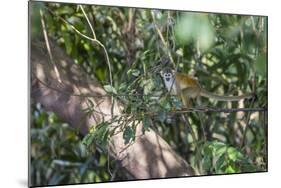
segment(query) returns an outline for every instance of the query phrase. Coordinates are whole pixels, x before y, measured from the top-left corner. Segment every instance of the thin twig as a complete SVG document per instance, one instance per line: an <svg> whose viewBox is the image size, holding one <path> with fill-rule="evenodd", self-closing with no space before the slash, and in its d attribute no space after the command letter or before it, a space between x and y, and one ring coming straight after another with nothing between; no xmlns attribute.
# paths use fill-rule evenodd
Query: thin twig
<svg viewBox="0 0 281 188"><path fill-rule="evenodd" d="M117 173L119 169L120 168L118 163L117 162L116 166L111 174L111 176L110 181L114 181Z"/></svg>
<svg viewBox="0 0 281 188"><path fill-rule="evenodd" d="M204 126L203 117L201 115L202 112L198 112L198 116L200 121L200 127L203 134L203 137L206 142L207 137L206 136L206 132ZM199 97L197 97L197 102L200 107L201 105L201 98Z"/></svg>
<svg viewBox="0 0 281 188"><path fill-rule="evenodd" d="M249 127L249 123L250 119L251 111L248 111L247 117L246 120L245 128L243 133L242 140L240 144L241 144L240 147L242 149L244 145L246 138L246 134ZM254 102L254 100L252 100L250 106L250 107L253 106Z"/></svg>
<svg viewBox="0 0 281 188"><path fill-rule="evenodd" d="M249 124L251 112L249 111L247 115L245 127L243 134L241 143L239 144L241 144L240 147L242 149L244 145L246 138L246 134L249 127L249 125L247 124ZM254 74L254 77L252 81L252 86L253 86L252 88L253 92L251 93L256 93L256 77ZM253 107L255 101L255 97L251 99L250 102L250 107Z"/></svg>
<svg viewBox="0 0 281 188"><path fill-rule="evenodd" d="M107 51L105 47L101 42L100 44L102 47L106 55L107 62L109 70L110 78L110 83L111 87L113 87L112 84L112 76L111 65L109 59L109 57ZM83 6L81 5L78 6L81 8L81 9L88 23L88 24L90 27L93 34L93 38L96 40L97 40L95 32L93 27L89 20L89 19L87 15L84 10ZM113 104L111 110L111 116L113 119L114 109L114 99L112 95L111 98L111 103Z"/></svg>
<svg viewBox="0 0 281 188"><path fill-rule="evenodd" d="M113 176L113 175L110 169L110 159L109 152L107 152L107 170L109 173L112 178Z"/></svg>
<svg viewBox="0 0 281 188"><path fill-rule="evenodd" d="M106 61L108 65L109 70L109 74L110 84L112 87L112 75L111 66L109 58L108 53L104 45L98 40L90 37L82 33L74 26L69 22L60 16L55 13L50 9L46 7L46 8L51 14L55 16L65 24L69 26L74 31L82 37L89 40L94 43L95 43L102 47L106 57Z"/></svg>
<svg viewBox="0 0 281 188"><path fill-rule="evenodd" d="M164 38L163 35L157 25L154 14L151 10L152 20L153 18L153 23L158 34L162 43L164 46L168 54L168 56L170 60L174 66L175 69L176 65L173 59L170 51L168 47L167 43Z"/></svg>
<svg viewBox="0 0 281 188"><path fill-rule="evenodd" d="M220 112L229 113L242 111L246 112L263 111L267 111L267 109L263 107L255 108L232 108L230 109L224 108L202 107L198 107L196 108L192 108L179 110L171 111L171 113L179 113L198 112ZM97 94L78 94L71 92L63 91L57 88L51 86L38 78L34 72L33 74L38 81L43 85L49 88L50 89L67 94L72 96L81 97L100 97L98 98L116 96L122 97L141 96L149 97L147 96L154 97L160 97L163 95L157 95L149 94L145 95L141 94L116 94L112 95L108 94L101 95Z"/></svg>
<svg viewBox="0 0 281 188"><path fill-rule="evenodd" d="M79 7L82 11L84 15L84 17L85 17L92 32L94 40L95 38L96 40L96 35L93 27L87 15L84 10L83 6L82 5L78 5Z"/></svg>
<svg viewBox="0 0 281 188"><path fill-rule="evenodd" d="M195 141L196 143L196 137L194 132L188 120L184 115L185 114L181 114L181 118L186 127L189 129L194 143Z"/></svg>
<svg viewBox="0 0 281 188"><path fill-rule="evenodd" d="M203 108L193 108L178 110L170 111L169 113L173 114L180 113L199 112L219 112L230 113L242 111L247 112L252 112L259 111L263 112L267 111L267 108L262 107L258 108L233 108L229 109L221 108L217 108L205 107ZM55 90L55 91L67 94L71 96L82 97L88 98L89 97L98 97L100 98L105 97L109 97L113 96L108 94L104 95L86 94L76 94L71 92L63 91L57 88L51 86L36 77L37 80L43 85L49 88L50 89ZM150 95L132 94L133 95L127 94L115 95L116 96L123 96L121 97L130 96L156 96L161 97L158 95ZM151 115L158 114L155 112L152 112L148 113L144 113L147 115Z"/></svg>
<svg viewBox="0 0 281 188"><path fill-rule="evenodd" d="M182 110L178 110L173 112L180 113L197 112L219 112L230 113L242 111L246 112L263 111L267 111L267 109L265 108L233 108L229 109L223 108L217 108L206 107L202 108L193 108Z"/></svg>
<svg viewBox="0 0 281 188"><path fill-rule="evenodd" d="M109 70L110 84L112 88L113 86L112 77L111 62L110 64L108 53L104 45L99 41L99 43L98 43L103 49L106 56L106 58ZM83 6L81 5L78 6L81 8L81 9L88 23L88 24L90 27L93 34L93 39L98 41L96 37L96 35L93 27L87 15L84 10ZM114 99L112 95L111 100L112 105L113 103L111 110L111 115L113 118L114 110Z"/></svg>
<svg viewBox="0 0 281 188"><path fill-rule="evenodd" d="M49 42L47 33L46 28L46 27L43 15L43 11L40 9L41 24L43 29L43 33L45 41L46 46L50 59L51 62L54 68L54 70L59 82L62 83L62 81L60 75L60 74L55 63L55 60L54 59L51 51Z"/></svg>
<svg viewBox="0 0 281 188"><path fill-rule="evenodd" d="M199 122L200 120L200 126L203 136L204 141L208 140L207 139L206 132L204 126L203 117L201 115L202 112L198 112Z"/></svg>
<svg viewBox="0 0 281 188"><path fill-rule="evenodd" d="M264 132L265 142L264 151L265 161L268 161L268 154L267 156L268 150L268 126L266 122L267 122L267 115L266 113L268 112L263 112L263 124ZM266 163L266 170L268 167L268 163Z"/></svg>

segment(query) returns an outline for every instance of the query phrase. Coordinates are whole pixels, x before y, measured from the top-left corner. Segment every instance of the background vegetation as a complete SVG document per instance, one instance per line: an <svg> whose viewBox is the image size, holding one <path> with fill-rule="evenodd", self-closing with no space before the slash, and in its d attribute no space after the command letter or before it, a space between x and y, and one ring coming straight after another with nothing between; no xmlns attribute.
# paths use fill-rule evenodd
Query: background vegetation
<svg viewBox="0 0 281 188"><path fill-rule="evenodd" d="M30 24L31 40L36 40L42 38L42 30L39 10L42 10L46 23L48 35L63 47L68 55L90 75L97 78L104 87L107 92L124 105L124 113L131 115L134 124L133 128L123 127L123 137L125 143L133 143L135 139L134 128L142 121L144 125L144 133L152 128L167 141L177 153L183 157L200 174L218 174L263 171L267 171L267 115L265 111L249 112L191 112L186 114L190 123L190 128L180 119L181 104L179 100L167 95L158 72L165 67L174 67L177 71L191 74L198 78L203 88L212 92L222 94L236 94L255 92L257 96L256 101L246 101L242 103L226 103L209 100L203 100L203 106L207 108L267 108L267 18L260 16L249 16L143 9L83 5L83 9L79 5L69 4L45 3L31 2ZM108 122L95 126L95 130L83 138L78 131L72 129L52 112L46 112L39 103L32 103L31 110L31 173L33 185L47 185L81 183L126 180L131 176L115 161L110 159L105 146L111 134L108 128ZM96 38L102 45L91 42L73 30L73 26L83 34ZM95 31L94 36L85 17L84 10ZM84 109L86 114L91 112L92 108ZM112 121L124 121L122 116ZM105 50L110 58L106 60ZM109 76L112 75L112 84Z"/></svg>

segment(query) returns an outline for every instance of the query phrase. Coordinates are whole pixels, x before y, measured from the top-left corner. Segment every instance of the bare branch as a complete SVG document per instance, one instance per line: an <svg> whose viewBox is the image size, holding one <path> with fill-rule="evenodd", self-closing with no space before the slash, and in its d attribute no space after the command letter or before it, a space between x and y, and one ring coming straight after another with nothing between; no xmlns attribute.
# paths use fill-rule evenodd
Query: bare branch
<svg viewBox="0 0 281 188"><path fill-rule="evenodd" d="M61 83L62 82L59 71L58 70L56 66L55 61L52 54L50 47L47 33L46 28L45 22L44 19L42 10L40 9L41 24L43 29L43 33L45 41L46 47L48 51L49 56L52 64L53 64L55 73L56 73L58 80Z"/></svg>
<svg viewBox="0 0 281 188"><path fill-rule="evenodd" d="M85 17L92 32L94 40L95 38L96 40L96 35L93 27L87 15L84 10L84 9L82 5L78 5L79 7L82 11Z"/></svg>

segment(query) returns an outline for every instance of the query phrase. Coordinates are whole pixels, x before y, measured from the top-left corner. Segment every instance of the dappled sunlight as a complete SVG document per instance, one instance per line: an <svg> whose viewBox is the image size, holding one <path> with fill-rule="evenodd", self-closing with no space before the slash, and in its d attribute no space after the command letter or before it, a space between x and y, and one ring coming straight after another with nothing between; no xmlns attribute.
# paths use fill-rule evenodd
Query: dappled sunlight
<svg viewBox="0 0 281 188"><path fill-rule="evenodd" d="M267 171L267 20L265 16L251 16L166 10L154 10L138 8L53 3L49 2L30 2L30 25L31 39L30 43L31 83L31 158L30 173L32 186L59 185L159 178L242 173Z"/></svg>

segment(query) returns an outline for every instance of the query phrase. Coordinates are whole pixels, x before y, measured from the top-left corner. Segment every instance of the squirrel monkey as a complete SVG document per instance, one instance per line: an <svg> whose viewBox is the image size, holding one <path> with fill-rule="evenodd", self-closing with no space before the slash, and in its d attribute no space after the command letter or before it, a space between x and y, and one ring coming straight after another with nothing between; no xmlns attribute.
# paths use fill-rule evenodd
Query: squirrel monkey
<svg viewBox="0 0 281 188"><path fill-rule="evenodd" d="M201 87L197 79L190 76L186 74L180 73L178 73L170 69L167 69L160 71L160 73L163 79L166 88L172 95L176 95L180 98L181 98L182 102L185 107L190 108L191 106L191 100L189 99L196 98L197 98L201 96L214 99L220 101L239 101L239 100L252 98L254 96L251 94L247 94L239 96L225 96L217 95L207 91L202 88Z"/></svg>

